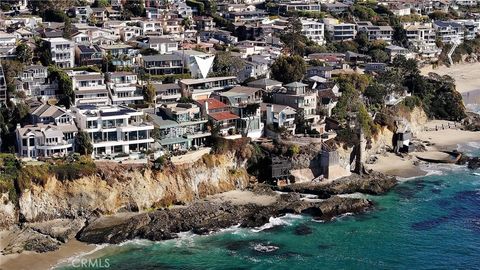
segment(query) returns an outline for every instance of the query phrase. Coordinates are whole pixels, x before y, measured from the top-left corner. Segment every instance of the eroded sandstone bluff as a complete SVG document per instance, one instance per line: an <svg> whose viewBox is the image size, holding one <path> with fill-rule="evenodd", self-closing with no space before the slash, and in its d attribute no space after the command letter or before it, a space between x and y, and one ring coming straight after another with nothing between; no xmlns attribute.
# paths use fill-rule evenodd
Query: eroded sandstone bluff
<svg viewBox="0 0 480 270"><path fill-rule="evenodd" d="M98 172L94 175L70 181L60 181L52 177L43 185L33 184L30 188L22 192L15 207L3 196L4 202L0 207L0 219L7 221L3 228L10 227L11 237L6 239L1 254L9 254L29 250L39 252L57 250L62 244L75 237L82 241L92 243L116 243L136 238L158 240L174 238L178 232L189 231L201 234L239 224L245 227L256 227L267 223L270 217L280 216L289 213L309 213L315 218L327 219L348 212L356 213L366 210L373 204L367 199L334 196L338 194L361 192L371 194L384 193L396 183L395 179L376 174L363 177L354 176L345 178L326 184L293 185L283 189L287 194L275 192L272 187L257 184L246 172L242 163L237 160L233 154L224 155L206 155L200 160L190 166L167 167L157 172L145 167L130 167L113 163L97 164ZM225 200L217 201L205 198L211 195L233 190L244 190L249 189L252 196L263 196L274 198L267 204L251 202L247 196L247 202L241 203ZM318 199L305 198L300 193L318 194Z"/></svg>
<svg viewBox="0 0 480 270"><path fill-rule="evenodd" d="M184 204L214 194L231 190L244 188L248 185L250 178L244 169L239 166L237 160L233 155L207 155L202 159L189 166L180 166L173 168L164 168L160 173L144 167L133 168L116 164L98 164L99 169L97 174L72 181L59 181L54 177L50 177L44 186L34 185L28 190L23 191L18 201L20 220L24 222L36 222L62 218L71 218L88 217L94 214L112 214L123 211L139 211L176 204Z"/></svg>

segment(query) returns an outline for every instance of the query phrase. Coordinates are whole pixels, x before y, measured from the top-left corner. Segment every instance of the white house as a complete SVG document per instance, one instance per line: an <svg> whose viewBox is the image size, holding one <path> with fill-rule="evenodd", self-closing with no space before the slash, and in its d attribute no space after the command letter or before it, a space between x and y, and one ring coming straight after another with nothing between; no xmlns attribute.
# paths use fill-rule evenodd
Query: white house
<svg viewBox="0 0 480 270"><path fill-rule="evenodd" d="M285 105L266 103L261 103L262 119L266 122L267 127L271 125L274 129L284 128L292 134L294 134L296 125L295 123L296 111L295 109L289 106Z"/></svg>
<svg viewBox="0 0 480 270"><path fill-rule="evenodd" d="M303 19L301 20L302 28L302 34L313 41L317 42L319 45L323 45L325 43L324 32L324 25L323 23L313 19Z"/></svg>
<svg viewBox="0 0 480 270"><path fill-rule="evenodd" d="M80 105L90 104L95 105L105 105L110 104L110 100L108 95L108 91L105 82L104 75L98 72L76 71L67 71L67 73L72 79L72 83L75 95L75 103L77 106Z"/></svg>
<svg viewBox="0 0 480 270"><path fill-rule="evenodd" d="M112 155L137 153L148 150L154 141L151 137L151 133L154 128L153 124L144 121L144 113L125 106L117 105L104 106L88 105L81 105L71 109L75 116L75 120L79 129L87 133L91 139L93 146L93 155L96 157L101 157L105 155Z"/></svg>
<svg viewBox="0 0 480 270"><path fill-rule="evenodd" d="M75 55L74 50L75 46L74 42L71 41L64 38L56 37L58 38L46 38L42 40L47 43L49 49L51 54L51 61L56 65L61 68L69 68L74 67Z"/></svg>
<svg viewBox="0 0 480 270"><path fill-rule="evenodd" d="M333 41L337 41L350 40L355 38L357 33L356 26L355 24L347 23L341 23L338 19L330 18L325 18L324 21L326 30L328 31L331 36Z"/></svg>
<svg viewBox="0 0 480 270"><path fill-rule="evenodd" d="M206 78L208 74L213 66L213 63L215 56L214 54L205 53L193 50L181 50L179 51L174 51L173 53L182 57L185 64L189 69L193 78Z"/></svg>
<svg viewBox="0 0 480 270"><path fill-rule="evenodd" d="M114 72L107 75L108 79L107 88L108 86L110 96L113 104L130 104L141 103L143 100L143 95L140 86L137 86L137 75L132 72Z"/></svg>
<svg viewBox="0 0 480 270"><path fill-rule="evenodd" d="M74 117L72 113L62 108L46 104L44 104L31 111L34 125L27 125L23 127L17 127L16 132L16 137L19 156L26 158L48 157L57 156L64 156L74 151L74 139L78 131L74 121Z"/></svg>
<svg viewBox="0 0 480 270"><path fill-rule="evenodd" d="M435 58L440 53L439 49L436 45L436 33L431 23L421 23L415 22L413 23L407 23L403 24L403 27L406 31L407 38L421 57L426 58Z"/></svg>

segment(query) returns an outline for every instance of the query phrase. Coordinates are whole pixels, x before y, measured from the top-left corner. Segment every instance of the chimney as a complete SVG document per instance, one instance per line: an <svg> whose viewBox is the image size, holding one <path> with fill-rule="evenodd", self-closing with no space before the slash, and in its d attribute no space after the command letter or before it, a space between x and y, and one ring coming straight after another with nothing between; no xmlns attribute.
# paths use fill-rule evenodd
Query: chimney
<svg viewBox="0 0 480 270"><path fill-rule="evenodd" d="M272 124L273 122L273 104L268 104L266 105L267 111L266 124L269 125L267 124Z"/></svg>
<svg viewBox="0 0 480 270"><path fill-rule="evenodd" d="M209 111L208 112L209 108L208 103L208 99L206 99L204 105L204 113L205 115L203 116L207 116L207 115Z"/></svg>

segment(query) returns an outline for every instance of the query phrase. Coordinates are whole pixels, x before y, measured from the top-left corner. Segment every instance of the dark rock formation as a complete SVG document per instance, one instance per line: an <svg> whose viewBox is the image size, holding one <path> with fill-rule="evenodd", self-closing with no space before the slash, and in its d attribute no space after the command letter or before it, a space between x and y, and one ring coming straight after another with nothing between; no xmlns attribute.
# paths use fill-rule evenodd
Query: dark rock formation
<svg viewBox="0 0 480 270"><path fill-rule="evenodd" d="M480 157L474 157L469 159L467 167L472 170L475 170L480 168Z"/></svg>
<svg viewBox="0 0 480 270"><path fill-rule="evenodd" d="M467 112L467 116L464 120L463 118L463 124L466 130L473 131L480 131L480 115L472 112Z"/></svg>
<svg viewBox="0 0 480 270"><path fill-rule="evenodd" d="M200 235L238 224L244 227L257 227L268 223L270 217L282 216L287 213L303 213L307 212L316 214L316 218L329 219L334 216L349 212L357 213L366 209L372 205L367 199L333 197L323 201L308 201L300 200L299 194L287 194L280 197L276 203L266 206L253 204L239 205L234 205L227 203L197 202L185 207L178 207L170 209L157 210L152 212L123 217L102 217L91 221L78 235L78 240L90 243L111 243L116 244L128 240L138 238L148 239L156 241L175 238L178 232L191 231Z"/></svg>
<svg viewBox="0 0 480 270"><path fill-rule="evenodd" d="M359 192L367 194L376 195L382 194L388 191L397 184L397 180L394 177L375 172L371 172L370 174L361 176L355 174L353 175L336 180L330 183L304 183L294 184L282 187L278 187L279 191L304 193L317 195L321 198L328 198L333 195Z"/></svg>
<svg viewBox="0 0 480 270"><path fill-rule="evenodd" d="M476 170L480 168L480 157L470 157L466 155L462 155L462 158L458 160L456 164L459 165L467 165L468 168L472 170Z"/></svg>

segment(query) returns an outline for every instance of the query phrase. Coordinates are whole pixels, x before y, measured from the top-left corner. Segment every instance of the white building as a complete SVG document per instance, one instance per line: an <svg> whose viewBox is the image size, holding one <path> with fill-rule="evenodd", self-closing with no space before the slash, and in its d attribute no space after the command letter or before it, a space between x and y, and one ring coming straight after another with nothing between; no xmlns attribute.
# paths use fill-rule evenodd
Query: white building
<svg viewBox="0 0 480 270"><path fill-rule="evenodd" d="M71 109L75 116L75 120L79 129L87 133L91 139L93 146L93 155L96 157L101 157L105 155L113 155L139 153L148 150L154 141L151 137L151 133L154 128L153 124L143 121L144 117L144 113L124 106L113 105L107 106L83 105Z"/></svg>
<svg viewBox="0 0 480 270"><path fill-rule="evenodd" d="M382 40L388 43L391 43L394 31L392 27L387 25L388 26L380 26L374 25L370 22L368 21L366 22L357 22L357 31L360 32L364 32L368 35L367 36L370 41L377 40Z"/></svg>
<svg viewBox="0 0 480 270"><path fill-rule="evenodd" d="M147 33L155 32L161 34L163 34L163 22L160 20L150 20L146 21L139 21L139 26L141 29L141 35L147 35Z"/></svg>
<svg viewBox="0 0 480 270"><path fill-rule="evenodd" d="M479 4L479 0L455 0L455 4L459 5L460 6L471 6L469 7L477 6Z"/></svg>
<svg viewBox="0 0 480 270"><path fill-rule="evenodd" d="M465 31L464 33L464 28L461 24L451 21L435 21L433 25L434 28L437 34L437 35L443 43L452 43L456 41L463 41L464 39Z"/></svg>
<svg viewBox="0 0 480 270"><path fill-rule="evenodd" d="M321 45L325 44L324 33L324 25L323 23L313 19L303 19L301 20L302 28L302 34L313 41L317 42L320 46Z"/></svg>
<svg viewBox="0 0 480 270"><path fill-rule="evenodd" d="M74 50L75 46L74 42L71 41L64 38L46 38L42 41L46 42L51 53L51 61L56 65L61 68L69 68L74 67L75 55Z"/></svg>
<svg viewBox="0 0 480 270"><path fill-rule="evenodd" d="M74 139L78 131L74 122L74 118L70 111L51 105L45 104L36 108L32 113L33 120L36 125L29 125L22 127L17 127L16 132L16 137L19 156L26 158L48 157L57 156L64 156L74 151Z"/></svg>
<svg viewBox="0 0 480 270"><path fill-rule="evenodd" d="M202 79L184 79L180 80L179 84L181 88L182 92L182 96L186 96L190 97L195 100L200 100L210 98L214 92L222 92L228 90L232 88L238 84L236 76L228 76L226 77L214 77Z"/></svg>
<svg viewBox="0 0 480 270"><path fill-rule="evenodd" d="M190 70L192 78L206 78L213 66L213 63L215 56L214 54L205 53L193 50L182 50L178 51L174 51L173 53L182 57L184 62Z"/></svg>
<svg viewBox="0 0 480 270"><path fill-rule="evenodd" d="M141 103L143 100L143 95L140 86L137 86L137 75L132 72L115 72L108 74L108 82L107 84L112 102L112 104L132 104Z"/></svg>
<svg viewBox="0 0 480 270"><path fill-rule="evenodd" d="M4 103L5 102L7 97L6 98L7 92L7 87L5 78L2 65L0 63L0 103Z"/></svg>
<svg viewBox="0 0 480 270"><path fill-rule="evenodd" d="M39 98L43 100L47 100L56 97L56 92L58 89L58 83L55 81L52 82L48 77L48 68L44 66L40 65L30 65L25 68L20 78L23 86L23 90L27 96L32 97Z"/></svg>
<svg viewBox="0 0 480 270"><path fill-rule="evenodd" d="M12 34L9 34L4 32L0 32L0 47L15 47L16 45L16 36Z"/></svg>
<svg viewBox="0 0 480 270"><path fill-rule="evenodd" d="M356 26L355 24L347 23L342 23L337 19L329 18L325 18L324 21L326 30L327 30L332 38L333 41L338 41L351 40L355 38L357 33Z"/></svg>
<svg viewBox="0 0 480 270"><path fill-rule="evenodd" d="M294 134L295 130L296 124L295 124L296 110L289 106L285 105L266 103L261 103L262 118L268 127L270 124L275 129L279 129L284 128L292 134Z"/></svg>
<svg viewBox="0 0 480 270"><path fill-rule="evenodd" d="M413 46L420 56L424 58L433 58L437 57L440 52L439 48L436 45L436 33L431 23L420 23L417 22L413 23L407 23L403 25L404 29L406 30L406 34L409 41Z"/></svg>
<svg viewBox="0 0 480 270"><path fill-rule="evenodd" d="M108 95L108 91L105 82L104 75L98 72L74 71L68 71L67 73L72 79L72 83L75 95L75 104L78 105L92 104L93 105L105 105L110 104L110 100Z"/></svg>

